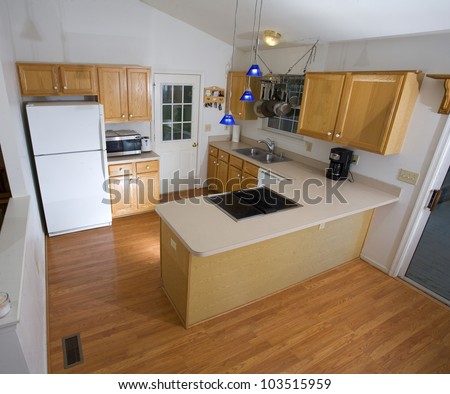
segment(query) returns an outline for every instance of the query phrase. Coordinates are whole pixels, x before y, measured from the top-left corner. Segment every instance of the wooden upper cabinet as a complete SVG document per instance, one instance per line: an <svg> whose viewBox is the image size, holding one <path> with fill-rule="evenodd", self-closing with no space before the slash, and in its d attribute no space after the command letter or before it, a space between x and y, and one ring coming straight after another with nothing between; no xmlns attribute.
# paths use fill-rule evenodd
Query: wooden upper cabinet
<svg viewBox="0 0 450 394"><path fill-rule="evenodd" d="M99 95L99 102L104 104L105 122L117 122L140 121L151 120L150 76L151 70L148 68L133 68L109 66L98 67Z"/></svg>
<svg viewBox="0 0 450 394"><path fill-rule="evenodd" d="M124 122L128 120L127 88L126 69L123 67L98 67L99 97L99 102L103 104L104 108L104 115L105 121L114 122Z"/></svg>
<svg viewBox="0 0 450 394"><path fill-rule="evenodd" d="M333 139L336 122L346 75L345 73L307 73L304 86L298 128L298 133L304 135L330 141Z"/></svg>
<svg viewBox="0 0 450 394"><path fill-rule="evenodd" d="M332 141L344 145L384 155L400 153L411 115L418 95L422 74L415 72L387 72L320 73L307 73L306 78L299 122L298 133L316 138Z"/></svg>
<svg viewBox="0 0 450 394"><path fill-rule="evenodd" d="M151 119L150 83L149 85L150 77L150 69L146 68L127 68L127 80L128 102L128 115L130 121L142 121Z"/></svg>
<svg viewBox="0 0 450 394"><path fill-rule="evenodd" d="M97 95L97 80L96 67L92 65L69 65L51 64L29 63L18 63L17 65L22 95L25 96L42 96L65 95Z"/></svg>
<svg viewBox="0 0 450 394"><path fill-rule="evenodd" d="M67 95L88 95L97 94L97 75L95 66L83 65L60 65L59 68L60 76L62 87L62 92Z"/></svg>
<svg viewBox="0 0 450 394"><path fill-rule="evenodd" d="M234 118L245 120L255 120L257 117L253 110L254 102L245 102L240 100L241 96L248 87L248 77L245 72L237 71L229 72L227 80L227 91L226 110L230 109ZM250 77L250 86L255 100L258 100L260 95L260 80L255 77ZM229 96L231 91L231 97Z"/></svg>
<svg viewBox="0 0 450 394"><path fill-rule="evenodd" d="M58 65L47 64L19 63L17 64L22 96L46 96L58 94L60 90L59 74Z"/></svg>

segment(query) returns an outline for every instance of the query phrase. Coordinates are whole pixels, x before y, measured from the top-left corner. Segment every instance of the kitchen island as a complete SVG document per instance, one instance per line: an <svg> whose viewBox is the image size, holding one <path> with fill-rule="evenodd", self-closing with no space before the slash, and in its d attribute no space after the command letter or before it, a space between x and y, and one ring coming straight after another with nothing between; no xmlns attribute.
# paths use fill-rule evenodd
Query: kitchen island
<svg viewBox="0 0 450 394"><path fill-rule="evenodd" d="M302 206L265 215L261 215L239 221L234 220L201 197L161 204L155 209L161 218L161 270L163 287L184 325L188 327L260 299L355 258L359 257L374 209L398 201L400 191L387 185L370 186L362 182L333 182L324 177L324 172L294 161L288 161L269 165L261 165L293 180L283 187L271 185L277 192L298 202ZM219 146L235 154L233 149L245 147L245 144L226 142Z"/></svg>

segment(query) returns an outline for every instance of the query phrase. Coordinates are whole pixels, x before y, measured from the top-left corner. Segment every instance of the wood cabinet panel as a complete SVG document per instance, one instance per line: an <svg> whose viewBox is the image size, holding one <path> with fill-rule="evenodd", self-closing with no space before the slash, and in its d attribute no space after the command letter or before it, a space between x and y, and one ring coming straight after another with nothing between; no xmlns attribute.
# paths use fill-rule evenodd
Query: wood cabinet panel
<svg viewBox="0 0 450 394"><path fill-rule="evenodd" d="M99 102L103 104L105 121L114 122L126 122L128 118L126 70L122 67L99 67L98 70L99 94Z"/></svg>
<svg viewBox="0 0 450 394"><path fill-rule="evenodd" d="M153 210L160 199L159 160L150 160L148 161L123 163L109 165L111 200L112 202L111 206L113 218L140 213L146 211Z"/></svg>
<svg viewBox="0 0 450 394"><path fill-rule="evenodd" d="M400 152L414 106L418 95L420 82L423 74L419 72L405 71L388 71L384 72L320 73L307 73L302 101L298 130L299 134L330 141L380 154L392 154Z"/></svg>
<svg viewBox="0 0 450 394"><path fill-rule="evenodd" d="M22 95L25 96L44 96L67 95L97 95L98 91L97 86L97 78L96 67L92 65L58 64L24 63L17 63Z"/></svg>
<svg viewBox="0 0 450 394"><path fill-rule="evenodd" d="M60 90L59 73L57 65L51 64L18 63L17 66L21 89L21 94L24 96L46 96L57 95Z"/></svg>
<svg viewBox="0 0 450 394"><path fill-rule="evenodd" d="M96 95L98 91L97 86L97 72L95 66L79 65L60 65L59 68L63 94L70 95Z"/></svg>
<svg viewBox="0 0 450 394"><path fill-rule="evenodd" d="M240 190L242 187L242 168L238 168L231 165L230 164L228 171L228 177L227 182L226 191L231 191Z"/></svg>
<svg viewBox="0 0 450 394"><path fill-rule="evenodd" d="M150 69L140 68L127 68L127 82L128 104L128 121L143 121L151 119L150 85Z"/></svg>
<svg viewBox="0 0 450 394"><path fill-rule="evenodd" d="M207 170L208 186L209 190L218 190L217 174L218 162L217 156L211 155L212 154L208 155L208 166Z"/></svg>
<svg viewBox="0 0 450 394"><path fill-rule="evenodd" d="M333 138L346 73L308 73L305 82L302 99L298 128L298 133L315 138L331 141Z"/></svg>
<svg viewBox="0 0 450 394"><path fill-rule="evenodd" d="M226 187L228 180L228 163L221 160L218 160L217 165L217 171L216 175L217 181L217 190L218 192L222 192L226 191Z"/></svg>
<svg viewBox="0 0 450 394"><path fill-rule="evenodd" d="M254 102L250 102L240 101L240 98L244 92L248 87L249 78L244 71L236 71L228 73L227 84L227 91L226 110L231 109L231 112L234 118L245 120L255 120L257 117L253 110ZM260 80L256 77L250 77L250 86L255 99L258 100L260 96Z"/></svg>

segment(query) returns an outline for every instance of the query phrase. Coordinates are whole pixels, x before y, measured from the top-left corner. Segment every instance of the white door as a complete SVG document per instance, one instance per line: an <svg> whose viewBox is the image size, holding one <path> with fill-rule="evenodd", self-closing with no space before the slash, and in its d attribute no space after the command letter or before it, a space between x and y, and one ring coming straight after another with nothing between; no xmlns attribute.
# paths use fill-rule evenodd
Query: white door
<svg viewBox="0 0 450 394"><path fill-rule="evenodd" d="M160 157L161 192L165 193L180 190L193 189L196 176L197 150L199 119L200 89L200 75L191 75L155 74L154 78L155 116L154 139L155 145L154 150Z"/></svg>

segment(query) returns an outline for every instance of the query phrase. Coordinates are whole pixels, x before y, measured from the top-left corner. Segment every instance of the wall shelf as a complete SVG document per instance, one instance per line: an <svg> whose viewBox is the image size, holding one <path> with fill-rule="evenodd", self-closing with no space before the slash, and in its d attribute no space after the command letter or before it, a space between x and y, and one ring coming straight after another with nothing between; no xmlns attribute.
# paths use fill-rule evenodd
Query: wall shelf
<svg viewBox="0 0 450 394"><path fill-rule="evenodd" d="M427 74L427 78L428 77L435 79L440 79L444 81L444 88L445 90L443 99L440 107L438 111L438 113L445 114L450 114L450 74Z"/></svg>

